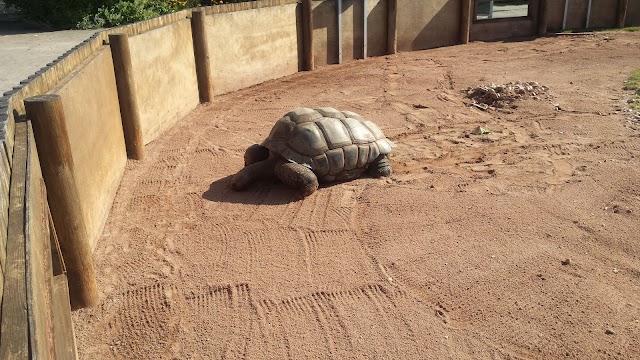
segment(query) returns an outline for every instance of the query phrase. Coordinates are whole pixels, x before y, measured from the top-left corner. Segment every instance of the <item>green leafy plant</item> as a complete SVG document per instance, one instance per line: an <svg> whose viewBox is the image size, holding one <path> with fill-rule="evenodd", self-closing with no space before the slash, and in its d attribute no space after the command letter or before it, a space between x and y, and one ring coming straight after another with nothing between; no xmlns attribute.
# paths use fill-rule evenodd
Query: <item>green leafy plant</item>
<svg viewBox="0 0 640 360"><path fill-rule="evenodd" d="M626 90L636 90L636 91L640 90L640 69L636 69L632 74L627 81L624 88Z"/></svg>
<svg viewBox="0 0 640 360"><path fill-rule="evenodd" d="M85 29L121 26L127 24L148 19L187 8L195 7L199 5L198 1L192 0L130 0L126 1L119 1L109 5L105 5L97 9L95 13L86 15L76 24L76 28Z"/></svg>
<svg viewBox="0 0 640 360"><path fill-rule="evenodd" d="M225 3L231 3L244 2L249 0L119 0L3 0L8 5L19 9L25 17L33 21L58 29L68 29L73 28L88 29L117 26L148 19L184 9L205 5L215 5Z"/></svg>
<svg viewBox="0 0 640 360"><path fill-rule="evenodd" d="M632 102L630 105L631 108L637 111L640 111L640 69L636 69L631 75L625 84L624 89L627 90L635 90L635 95L633 99L636 102Z"/></svg>
<svg viewBox="0 0 640 360"><path fill-rule="evenodd" d="M53 28L71 28L87 14L91 13L103 4L104 0L4 0L5 4L20 10L27 19L43 24Z"/></svg>

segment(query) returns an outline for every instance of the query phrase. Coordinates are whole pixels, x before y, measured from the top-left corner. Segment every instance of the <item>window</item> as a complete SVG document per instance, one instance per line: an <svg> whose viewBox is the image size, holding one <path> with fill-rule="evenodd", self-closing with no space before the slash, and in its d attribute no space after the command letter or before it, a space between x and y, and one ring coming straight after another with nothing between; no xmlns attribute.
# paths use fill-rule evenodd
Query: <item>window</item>
<svg viewBox="0 0 640 360"><path fill-rule="evenodd" d="M506 18L528 17L529 8L529 0L477 0L476 20L484 20Z"/></svg>

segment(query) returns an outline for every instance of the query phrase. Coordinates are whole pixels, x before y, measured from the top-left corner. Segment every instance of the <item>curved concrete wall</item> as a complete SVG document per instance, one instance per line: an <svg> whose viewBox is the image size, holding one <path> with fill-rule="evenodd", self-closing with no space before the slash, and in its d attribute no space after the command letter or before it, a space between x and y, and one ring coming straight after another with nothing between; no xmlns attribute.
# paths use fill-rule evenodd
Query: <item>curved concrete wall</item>
<svg viewBox="0 0 640 360"><path fill-rule="evenodd" d="M88 59L75 71L63 80L52 92L59 95L62 101L73 162L73 175L76 181L80 204L91 241L91 249L95 246L104 226L126 165L126 154L111 53L109 46L104 46Z"/></svg>
<svg viewBox="0 0 640 360"><path fill-rule="evenodd" d="M199 102L198 86L196 75L191 25L189 20L184 20L144 33L129 38L133 74L138 107L144 144L148 144L156 138L195 108Z"/></svg>
<svg viewBox="0 0 640 360"><path fill-rule="evenodd" d="M267 7L243 11L208 15L205 22L208 51L214 94L222 94L254 85L269 80L293 74L299 71L299 55L298 44L299 34L297 22L297 4L288 4L275 7Z"/></svg>

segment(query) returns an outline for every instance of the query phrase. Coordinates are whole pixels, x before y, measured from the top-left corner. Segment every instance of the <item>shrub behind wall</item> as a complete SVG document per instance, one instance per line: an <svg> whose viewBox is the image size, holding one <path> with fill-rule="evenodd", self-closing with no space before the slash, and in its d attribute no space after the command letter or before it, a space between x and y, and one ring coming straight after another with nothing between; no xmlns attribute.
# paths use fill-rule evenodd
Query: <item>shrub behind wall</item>
<svg viewBox="0 0 640 360"><path fill-rule="evenodd" d="M43 24L55 29L70 29L74 28L87 29L119 26L155 17L188 8L204 5L211 5L244 2L249 0L4 0L5 4L19 9L27 19Z"/></svg>
<svg viewBox="0 0 640 360"><path fill-rule="evenodd" d="M27 19L58 29L69 28L73 28L86 14L90 13L104 4L106 0L3 0L7 5L12 6L20 10Z"/></svg>

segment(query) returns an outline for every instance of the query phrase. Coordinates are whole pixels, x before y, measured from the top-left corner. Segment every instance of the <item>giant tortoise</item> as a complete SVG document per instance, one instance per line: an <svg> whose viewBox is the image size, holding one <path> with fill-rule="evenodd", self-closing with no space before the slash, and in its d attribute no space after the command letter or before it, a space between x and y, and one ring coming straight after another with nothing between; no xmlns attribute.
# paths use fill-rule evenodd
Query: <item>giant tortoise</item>
<svg viewBox="0 0 640 360"><path fill-rule="evenodd" d="M247 149L244 156L245 167L234 176L231 187L235 190L243 190L250 186L254 181L275 176L285 184L298 190L300 196L305 197L313 193L318 187L319 182L346 181L357 178L366 172L373 177L389 176L392 170L387 156L396 145L386 137L378 126L355 113L347 111L340 112L332 108L299 108L288 113L276 122L269 135L261 145L255 144Z"/></svg>

